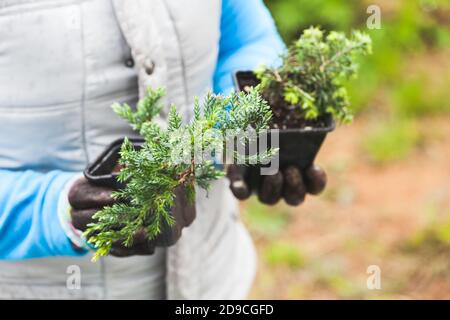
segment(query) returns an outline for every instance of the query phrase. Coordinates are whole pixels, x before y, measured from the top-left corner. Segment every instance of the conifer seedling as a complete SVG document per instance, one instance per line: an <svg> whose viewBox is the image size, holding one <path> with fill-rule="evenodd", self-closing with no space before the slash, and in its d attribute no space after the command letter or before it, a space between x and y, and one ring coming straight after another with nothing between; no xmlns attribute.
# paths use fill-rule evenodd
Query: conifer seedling
<svg viewBox="0 0 450 320"><path fill-rule="evenodd" d="M316 127L323 125L324 116L331 115L334 120L345 123L351 122L353 117L345 84L346 79L356 76L358 67L357 60L358 55L366 55L371 53L371 40L369 36L359 31L354 31L349 38L344 33L332 31L327 34L317 27L311 27L304 31L300 38L291 45L282 57L282 65L277 68L271 68L264 66L258 68L255 73L261 84L261 92L272 108L274 114L273 127L281 129L292 128L300 128L308 126Z"/></svg>
<svg viewBox="0 0 450 320"><path fill-rule="evenodd" d="M121 241L127 246L132 245L133 235L144 227L149 241L160 235L163 224L174 225L174 219L171 214L171 208L174 204L174 190L179 187L185 188L189 201L194 202L196 187L208 189L212 181L224 176L223 172L216 164L213 157L199 157L198 150L209 150L212 155L215 150L222 150L227 136L238 136L248 128L252 128L257 132L268 128L272 117L272 113L269 106L256 89L247 93L234 93L228 96L208 94L201 103L197 98L194 104L194 118L186 124L173 105L170 110L167 121L167 127L159 126L154 119L160 113L162 106L160 101L164 94L162 89L148 89L146 96L138 103L135 111L128 105L116 104L112 105L114 112L127 121L145 140L141 149L134 148L131 142L125 139L120 152L118 179L125 187L113 193L118 202L99 211L93 217L95 222L91 224L84 235L97 250L94 259L108 254L114 242ZM233 152L232 156L233 160L244 157L246 161L265 162L276 153L276 149L269 149L258 154L246 156ZM249 143L245 139L240 143Z"/></svg>

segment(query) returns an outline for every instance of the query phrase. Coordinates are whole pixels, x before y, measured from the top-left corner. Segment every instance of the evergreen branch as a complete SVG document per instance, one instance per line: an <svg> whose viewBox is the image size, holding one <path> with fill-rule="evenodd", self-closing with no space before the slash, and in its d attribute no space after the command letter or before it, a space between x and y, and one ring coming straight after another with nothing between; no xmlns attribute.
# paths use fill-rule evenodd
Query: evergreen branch
<svg viewBox="0 0 450 320"><path fill-rule="evenodd" d="M108 254L115 242L120 241L131 247L134 233L144 228L149 239L154 239L159 235L163 224L173 225L175 221L170 211L175 202L174 190L179 187L185 187L190 201L195 200L195 185L207 190L212 182L225 174L216 168L212 159L204 159L196 154L196 149L216 151L223 147L227 130L241 132L251 127L258 132L268 128L272 115L270 108L255 88L248 93L232 94L226 97L208 94L201 104L197 98L194 104L194 117L190 123L184 124L175 106L171 106L168 118L168 126L165 130L151 120L162 110L160 100L165 92L161 89L154 90L149 89L144 99L140 100L135 111L128 105L113 104L113 110L124 119L144 137L145 142L141 149L136 150L127 138L121 148L119 162L122 168L118 176L119 181L126 183L125 188L114 193L114 197L120 201L97 212L94 217L95 223L90 224L85 236L97 249L94 259ZM269 150L258 155L246 158L263 163L275 154L276 150ZM211 130L217 134L209 134Z"/></svg>

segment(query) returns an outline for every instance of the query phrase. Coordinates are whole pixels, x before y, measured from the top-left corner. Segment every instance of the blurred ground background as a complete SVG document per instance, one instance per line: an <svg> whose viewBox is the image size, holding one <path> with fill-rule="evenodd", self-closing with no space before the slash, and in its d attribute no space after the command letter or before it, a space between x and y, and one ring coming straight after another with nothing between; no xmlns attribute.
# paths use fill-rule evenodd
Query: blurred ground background
<svg viewBox="0 0 450 320"><path fill-rule="evenodd" d="M328 137L316 161L326 169L329 179L328 189L320 197L308 197L304 205L294 209L283 204L265 208L254 199L242 203L243 215L256 241L260 257L258 275L250 298L292 299L327 298L450 299L450 1L446 0L346 0L266 0L286 41L293 41L308 25L319 25L326 29L349 31L354 28L366 30L373 39L374 54L361 62L360 77L349 84L353 107L357 113L353 124L340 127ZM378 5L381 9L381 30L367 30L366 23L368 5ZM381 269L381 290L368 290L366 284L368 265L378 265Z"/></svg>

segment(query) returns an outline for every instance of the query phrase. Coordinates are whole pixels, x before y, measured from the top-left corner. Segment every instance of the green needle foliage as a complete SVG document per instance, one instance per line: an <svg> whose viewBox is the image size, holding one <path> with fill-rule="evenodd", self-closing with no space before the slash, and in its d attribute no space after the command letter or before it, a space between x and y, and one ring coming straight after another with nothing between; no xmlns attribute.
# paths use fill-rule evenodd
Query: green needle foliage
<svg viewBox="0 0 450 320"><path fill-rule="evenodd" d="M193 202L195 198L195 185L207 190L212 181L225 175L214 163L214 153L219 150L223 150L230 132L237 136L251 126L257 133L267 129L272 116L270 108L255 89L248 93L233 94L227 97L208 94L201 104L196 98L194 109L194 117L190 123L184 124L174 105L170 110L167 127L163 128L152 120L161 110L160 100L165 92L161 89L155 90L149 89L145 97L139 102L135 111L128 105L113 104L113 109L118 115L129 122L145 139L142 149L135 149L127 139L122 145L119 162L122 168L117 179L126 183L126 187L114 193L114 197L119 201L115 204L104 208L94 215L95 221L85 233L86 238L97 248L95 259L108 254L114 242L121 241L127 246L132 245L134 234L144 228L149 239L153 239L159 235L164 224L172 226L175 222L170 210L174 203L174 189L180 186L186 188L188 199ZM270 149L255 156L258 162L267 161L276 151ZM238 159L238 153L233 148L232 159ZM248 143L250 139L240 139L242 143Z"/></svg>
<svg viewBox="0 0 450 320"><path fill-rule="evenodd" d="M352 118L347 91L344 86L344 80L356 75L357 70L356 55L361 54L365 55L371 53L371 40L369 36L358 31L353 32L352 36L348 38L342 33L333 31L326 35L319 28L311 27L304 31L300 38L289 47L286 54L282 56L282 65L278 68L270 68L263 66L256 71L257 76L261 81L261 89L265 98L269 101L272 106L283 106L287 108L296 107L291 110L302 119L309 120L315 120L327 114L331 114L335 120L343 122L350 122ZM281 112L281 116L286 117L285 113ZM280 113L274 110L275 114Z"/></svg>

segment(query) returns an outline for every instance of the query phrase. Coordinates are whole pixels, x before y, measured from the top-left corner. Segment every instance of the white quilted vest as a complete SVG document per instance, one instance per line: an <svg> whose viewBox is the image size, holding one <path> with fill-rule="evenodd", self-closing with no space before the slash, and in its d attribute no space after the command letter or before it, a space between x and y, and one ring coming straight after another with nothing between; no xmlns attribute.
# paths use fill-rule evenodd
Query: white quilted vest
<svg viewBox="0 0 450 320"><path fill-rule="evenodd" d="M56 170L80 171L112 141L124 135L133 135L128 126L114 115L109 106L114 101L127 102L133 105L147 86L165 87L167 92L166 104L175 103L188 119L191 115L194 96L201 96L210 89L217 58L220 33L221 0L202 1L150 0L0 0L0 167L10 169ZM249 290L255 269L255 258L251 240L239 220L236 202L229 191L225 179L215 183L208 196L200 189L197 196L197 219L189 228L184 230L181 240L174 246L151 257L107 258L92 264L89 256L82 258L53 258L16 262L0 262L0 298L159 298L162 285L168 298L185 299L215 299L244 298ZM69 290L66 285L69 265L80 266L82 281L81 290ZM13 61L1 61L10 48L16 49ZM20 50L20 43L32 44L36 51ZM50 51L40 44L54 40ZM124 36L123 41L117 41L117 32ZM103 32L105 27L115 32ZM3 67L8 67L8 72L2 72Z"/></svg>

